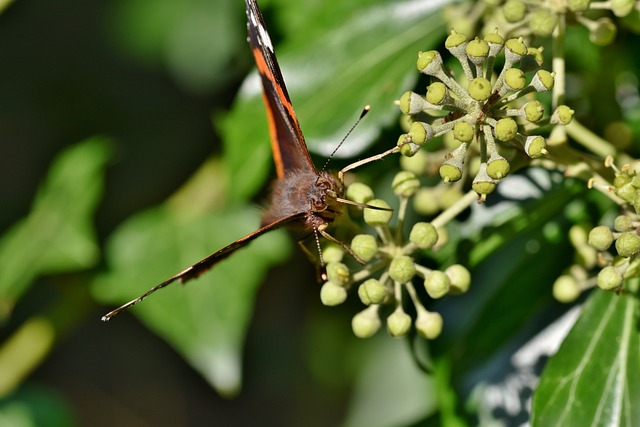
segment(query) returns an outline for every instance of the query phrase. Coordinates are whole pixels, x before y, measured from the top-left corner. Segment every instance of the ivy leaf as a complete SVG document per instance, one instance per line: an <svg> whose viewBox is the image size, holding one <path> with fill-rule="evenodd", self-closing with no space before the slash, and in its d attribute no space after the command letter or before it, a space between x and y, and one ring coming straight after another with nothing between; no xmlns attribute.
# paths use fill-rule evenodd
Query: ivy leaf
<svg viewBox="0 0 640 427"><path fill-rule="evenodd" d="M628 426L640 424L640 408L636 403L640 398L640 342L638 330L638 314L639 304L636 292L639 284L633 283L634 295L623 295L595 290L585 304L580 317L556 354L547 362L533 399L532 426L568 425L601 426Z"/></svg>
<svg viewBox="0 0 640 427"><path fill-rule="evenodd" d="M406 1L401 2L373 1L366 3L352 1L337 7L342 11L316 21L316 15L301 9L313 7L310 3L298 3L295 25L302 29L276 47L279 63L310 150L326 156L334 149L350 128L365 105L371 105L371 112L339 152L339 156L354 156L367 148L384 127L396 120L399 113L393 102L414 85L419 74L415 67L417 51L431 48L444 34L444 23L437 9L447 1L419 3ZM268 144L268 135L259 76L254 72L246 80L230 114L218 120L217 124L224 137L225 160L231 173L232 196L241 199L254 194L267 175L271 163ZM323 3L327 10L334 10Z"/></svg>
<svg viewBox="0 0 640 427"><path fill-rule="evenodd" d="M28 216L13 226L0 240L0 310L0 321L7 317L15 303L39 275L82 270L94 266L98 261L100 253L96 240L93 222L93 215L102 194L104 168L110 156L111 149L107 139L96 137L69 148L56 157L44 182L36 195L32 209Z"/></svg>

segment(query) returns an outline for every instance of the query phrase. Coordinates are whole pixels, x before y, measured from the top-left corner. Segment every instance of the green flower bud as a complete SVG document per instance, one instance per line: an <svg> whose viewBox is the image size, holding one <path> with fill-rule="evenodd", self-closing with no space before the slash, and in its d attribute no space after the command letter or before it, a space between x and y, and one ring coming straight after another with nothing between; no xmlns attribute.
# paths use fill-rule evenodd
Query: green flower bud
<svg viewBox="0 0 640 427"><path fill-rule="evenodd" d="M413 201L413 205L416 212L417 213L425 216L429 216L433 215L441 210L438 193L429 187L423 187L415 194Z"/></svg>
<svg viewBox="0 0 640 427"><path fill-rule="evenodd" d="M451 207L463 197L463 193L460 187L454 186L448 186L440 192L438 200L439 204L443 209L447 209Z"/></svg>
<svg viewBox="0 0 640 427"><path fill-rule="evenodd" d="M352 320L352 330L357 337L362 339L371 337L379 330L381 323L378 313L378 308L375 306L371 306L355 315Z"/></svg>
<svg viewBox="0 0 640 427"><path fill-rule="evenodd" d="M587 244L582 244L577 246L576 247L576 264L580 265L588 269L595 267L597 260L597 250Z"/></svg>
<svg viewBox="0 0 640 427"><path fill-rule="evenodd" d="M536 158L540 157L548 152L546 149L546 142L544 138L538 135L527 136L524 146L525 152L532 158Z"/></svg>
<svg viewBox="0 0 640 427"><path fill-rule="evenodd" d="M527 47L524 43L522 37L509 39L505 43L505 53L508 63L515 63L521 59L527 52Z"/></svg>
<svg viewBox="0 0 640 427"><path fill-rule="evenodd" d="M394 258L391 262L389 268L389 274L392 279L400 283L409 283L416 273L416 268L413 259L408 256L402 255Z"/></svg>
<svg viewBox="0 0 640 427"><path fill-rule="evenodd" d="M496 138L502 141L509 141L513 139L517 135L518 131L518 126L514 119L508 117L498 120L495 126L494 130L494 134Z"/></svg>
<svg viewBox="0 0 640 427"><path fill-rule="evenodd" d="M447 98L448 91L446 86L441 82L435 82L427 87L426 100L431 103L435 105L439 105L443 103Z"/></svg>
<svg viewBox="0 0 640 427"><path fill-rule="evenodd" d="M635 231L630 231L622 233L616 240L615 243L615 247L617 252L621 257L625 258L635 256L640 250L640 236L637 235Z"/></svg>
<svg viewBox="0 0 640 427"><path fill-rule="evenodd" d="M377 240L374 236L367 234L360 234L355 236L352 240L350 247L356 255L366 262L372 259L376 254L378 250Z"/></svg>
<svg viewBox="0 0 640 427"><path fill-rule="evenodd" d="M419 249L429 249L434 246L438 239L438 234L436 229L431 223L423 222L417 222L412 228L410 233L409 240L416 245Z"/></svg>
<svg viewBox="0 0 640 427"><path fill-rule="evenodd" d="M417 177L413 173L406 171L399 171L395 176L392 182L392 187L395 194L399 197L404 198L408 198L413 196L420 187L420 182Z"/></svg>
<svg viewBox="0 0 640 427"><path fill-rule="evenodd" d="M630 14L633 9L636 2L633 0L610 0L610 7L612 11L616 17L624 17Z"/></svg>
<svg viewBox="0 0 640 427"><path fill-rule="evenodd" d="M358 288L358 293L359 297L363 304L367 305L376 304L381 304L385 300L387 293L385 286L376 279L372 278L362 283Z"/></svg>
<svg viewBox="0 0 640 427"><path fill-rule="evenodd" d="M575 111L565 105L560 105L554 112L550 120L554 124L559 124L566 125L570 123L574 115Z"/></svg>
<svg viewBox="0 0 640 427"><path fill-rule="evenodd" d="M588 232L586 227L579 225L573 225L569 230L568 237L569 235L569 240L574 247L577 247L584 244L588 244Z"/></svg>
<svg viewBox="0 0 640 427"><path fill-rule="evenodd" d="M499 180L505 177L509 172L510 168L510 164L505 158L495 152L490 158L487 163L487 173L492 179Z"/></svg>
<svg viewBox="0 0 640 427"><path fill-rule="evenodd" d="M581 290L575 278L570 275L562 275L554 282L552 291L555 299L560 302L565 303L570 303L576 300L580 296Z"/></svg>
<svg viewBox="0 0 640 427"><path fill-rule="evenodd" d="M515 23L521 21L525 17L527 9L526 4L521 0L507 0L502 7L502 11L504 16L507 21L511 23Z"/></svg>
<svg viewBox="0 0 640 427"><path fill-rule="evenodd" d="M443 327L443 320L441 315L436 312L429 312L423 308L422 310L418 310L417 318L415 324L416 329L421 336L427 339L432 340L436 338L441 334Z"/></svg>
<svg viewBox="0 0 640 427"><path fill-rule="evenodd" d="M523 106L522 110L526 119L527 120L533 123L537 122L543 118L544 112L544 107L538 100L534 100L529 102Z"/></svg>
<svg viewBox="0 0 640 427"><path fill-rule="evenodd" d="M471 97L472 98L477 101L484 101L488 99L491 95L491 91L492 89L491 84L486 78L482 77L477 77L469 82L468 92Z"/></svg>
<svg viewBox="0 0 640 427"><path fill-rule="evenodd" d="M439 52L433 50L426 52L421 52L418 54L417 67L420 72L427 75L436 75L444 71L442 69L443 62Z"/></svg>
<svg viewBox="0 0 640 427"><path fill-rule="evenodd" d="M338 262L329 262L326 266L326 272L328 281L340 286L345 286L349 284L351 280L351 276L348 268L345 264Z"/></svg>
<svg viewBox="0 0 640 427"><path fill-rule="evenodd" d="M470 142L473 140L475 133L475 128L469 123L465 121L460 121L455 124L453 128L453 134L454 138L462 142Z"/></svg>
<svg viewBox="0 0 640 427"><path fill-rule="evenodd" d="M411 91L407 91L401 96L399 103L399 107L402 113L410 115L415 115L429 108L430 106L429 104L423 97L416 93Z"/></svg>
<svg viewBox="0 0 640 427"><path fill-rule="evenodd" d="M469 270L465 267L459 264L455 264L450 266L446 269L444 273L449 277L450 285L450 294L456 295L466 293L470 287L471 281L471 276Z"/></svg>
<svg viewBox="0 0 640 427"><path fill-rule="evenodd" d="M631 218L625 215L619 215L614 221L614 229L618 232L624 232L630 230L633 226L633 224Z"/></svg>
<svg viewBox="0 0 640 427"><path fill-rule="evenodd" d="M425 278L424 283L425 288L429 296L434 299L438 299L448 294L450 289L450 280L446 274L438 270L434 270Z"/></svg>
<svg viewBox="0 0 640 427"><path fill-rule="evenodd" d="M594 248L599 251L605 251L609 249L613 242L613 235L609 227L605 226L599 226L592 229L589 233L588 240L588 244Z"/></svg>
<svg viewBox="0 0 640 427"><path fill-rule="evenodd" d="M331 243L324 247L322 251L322 257L326 263L337 262L341 262L343 258L344 254L344 249L340 246L336 244Z"/></svg>
<svg viewBox="0 0 640 427"><path fill-rule="evenodd" d="M535 74L531 82L531 86L532 86L539 92L544 92L548 91L552 89L554 85L554 79L555 73L549 72L545 70L538 70Z"/></svg>
<svg viewBox="0 0 640 427"><path fill-rule="evenodd" d="M411 327L412 321L411 317L403 311L401 307L398 307L387 319L387 329L390 335L394 337L401 337L406 335L409 331Z"/></svg>
<svg viewBox="0 0 640 427"><path fill-rule="evenodd" d="M592 0L567 0L567 5L569 9L573 12L583 12L589 9L591 1Z"/></svg>
<svg viewBox="0 0 640 427"><path fill-rule="evenodd" d="M334 306L342 304L346 300L347 296L347 291L344 287L331 282L325 282L322 286L320 292L320 298L322 303L327 306Z"/></svg>
<svg viewBox="0 0 640 427"><path fill-rule="evenodd" d="M510 68L505 71L504 81L508 88L514 91L522 90L526 85L526 78L524 73L522 70L515 68Z"/></svg>
<svg viewBox="0 0 640 427"><path fill-rule="evenodd" d="M489 54L489 45L487 42L476 37L476 38L468 43L465 50L468 58L473 64L478 65L482 64L485 61Z"/></svg>
<svg viewBox="0 0 640 427"><path fill-rule="evenodd" d="M601 289L606 290L612 290L618 288L622 285L623 279L622 275L615 267L611 266L607 266L602 269L598 274L597 279L597 284Z"/></svg>
<svg viewBox="0 0 640 427"><path fill-rule="evenodd" d="M533 34L543 37L547 37L551 35L557 23L557 16L545 9L541 9L531 14L529 21L529 26Z"/></svg>
<svg viewBox="0 0 640 427"><path fill-rule="evenodd" d="M364 220L368 225L375 226L384 226L388 224L392 217L393 213L391 210L384 210L365 208L364 211ZM388 209L391 207L383 200L379 199L373 199L368 202L367 205Z"/></svg>
<svg viewBox="0 0 640 427"><path fill-rule="evenodd" d="M346 197L350 200L359 203L367 203L373 199L374 195L373 190L368 186L359 182L355 182L347 187L346 192Z"/></svg>
<svg viewBox="0 0 640 427"><path fill-rule="evenodd" d="M410 171L417 175L423 175L427 169L430 165L430 161L429 157L424 150L419 150L413 157L400 156L400 166L402 170Z"/></svg>
<svg viewBox="0 0 640 427"><path fill-rule="evenodd" d="M412 142L416 144L421 145L434 135L433 128L429 124L417 121L412 123L408 134L411 138Z"/></svg>
<svg viewBox="0 0 640 427"><path fill-rule="evenodd" d="M616 186L614 180L614 186L616 187L615 194L617 195L626 201L631 203L636 197L638 192L636 188L630 182L621 186Z"/></svg>

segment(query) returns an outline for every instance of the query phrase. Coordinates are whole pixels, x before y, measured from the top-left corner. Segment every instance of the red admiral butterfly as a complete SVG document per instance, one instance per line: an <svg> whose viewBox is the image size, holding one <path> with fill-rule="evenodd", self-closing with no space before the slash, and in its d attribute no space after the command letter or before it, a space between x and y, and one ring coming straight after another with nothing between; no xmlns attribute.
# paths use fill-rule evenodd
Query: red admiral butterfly
<svg viewBox="0 0 640 427"><path fill-rule="evenodd" d="M327 171L318 171L312 161L304 140L303 135L289 96L260 10L255 0L246 0L248 39L263 85L263 97L266 108L274 160L276 165L277 179L273 187L269 205L262 219L261 228L219 250L154 287L139 297L106 314L101 320L107 321L116 315L139 302L154 292L178 280L183 283L199 276L243 246L265 233L283 226L296 226L334 240L324 230L342 211L345 201L342 197L343 193L343 183Z"/></svg>

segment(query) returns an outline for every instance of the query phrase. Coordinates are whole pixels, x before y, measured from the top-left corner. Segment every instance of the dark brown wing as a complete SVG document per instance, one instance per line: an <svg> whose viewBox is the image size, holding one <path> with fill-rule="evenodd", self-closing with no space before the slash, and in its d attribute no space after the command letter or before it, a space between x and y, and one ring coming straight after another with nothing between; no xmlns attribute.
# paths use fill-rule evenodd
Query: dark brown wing
<svg viewBox="0 0 640 427"><path fill-rule="evenodd" d="M263 97L267 112L272 148L277 174L279 179L283 178L286 172L296 170L304 172L311 171L316 172L304 140L303 135L289 96L260 10L255 0L246 0L246 9L248 25L248 39L263 85Z"/></svg>
<svg viewBox="0 0 640 427"><path fill-rule="evenodd" d="M150 289L150 290L133 300L108 313L102 317L102 321L107 321L121 312L131 307L156 291L178 280L182 283L197 277L209 270L216 264L261 235L278 228L299 220L306 214L302 212L276 221L262 227L256 231L240 239L217 251L198 262Z"/></svg>

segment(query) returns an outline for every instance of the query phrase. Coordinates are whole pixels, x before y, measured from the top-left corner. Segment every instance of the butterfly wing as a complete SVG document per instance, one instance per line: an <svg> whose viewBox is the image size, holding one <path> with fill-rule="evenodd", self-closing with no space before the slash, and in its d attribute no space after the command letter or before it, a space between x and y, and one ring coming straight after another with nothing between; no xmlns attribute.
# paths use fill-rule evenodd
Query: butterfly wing
<svg viewBox="0 0 640 427"><path fill-rule="evenodd" d="M308 152L300 126L295 113L278 64L271 41L266 29L263 17L257 4L256 0L246 0L246 9L248 25L248 39L263 85L263 98L267 112L272 149L278 178L282 179L286 171L317 172Z"/></svg>

